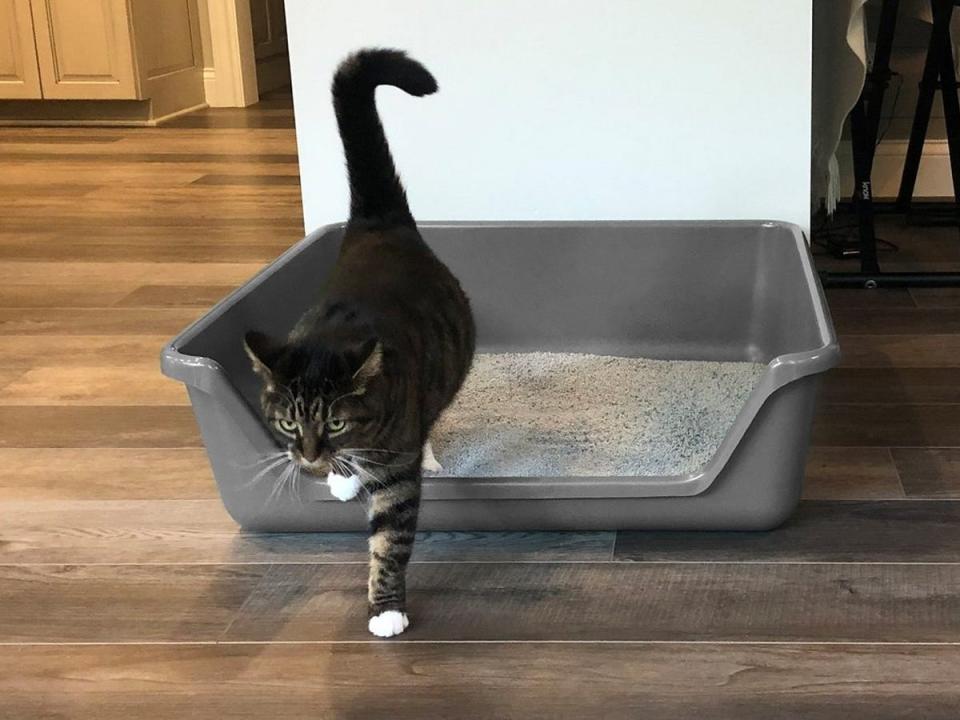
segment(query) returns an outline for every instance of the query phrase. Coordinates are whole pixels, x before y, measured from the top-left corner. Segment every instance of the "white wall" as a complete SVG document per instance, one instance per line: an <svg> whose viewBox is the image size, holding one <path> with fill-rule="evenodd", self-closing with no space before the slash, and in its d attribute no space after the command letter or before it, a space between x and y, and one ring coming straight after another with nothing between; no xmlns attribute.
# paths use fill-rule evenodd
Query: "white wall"
<svg viewBox="0 0 960 720"><path fill-rule="evenodd" d="M306 228L346 219L347 187L328 87L337 62L352 49L373 45L403 48L426 65L438 79L441 92L428 98L412 98L393 88L380 89L378 99L383 120L416 217L420 220L655 219L773 218L808 226L810 134L811 0L294 0L286 2Z"/></svg>

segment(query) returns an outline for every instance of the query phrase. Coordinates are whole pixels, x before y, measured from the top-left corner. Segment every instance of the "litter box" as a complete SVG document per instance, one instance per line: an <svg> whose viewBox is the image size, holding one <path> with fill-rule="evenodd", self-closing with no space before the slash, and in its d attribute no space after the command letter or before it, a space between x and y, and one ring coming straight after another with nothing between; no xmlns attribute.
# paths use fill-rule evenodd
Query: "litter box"
<svg viewBox="0 0 960 720"><path fill-rule="evenodd" d="M470 223L422 223L422 236L460 279L471 300L476 319L479 353L579 353L621 358L763 364L717 440L718 446L702 464L678 474L634 475L579 472L575 475L503 476L492 474L455 477L442 473L424 478L419 528L426 530L599 530L604 529L759 530L773 528L789 517L800 497L819 376L838 362L840 349L802 231L788 223L753 221L716 222ZM280 470L262 473L261 457L278 448L258 417L258 384L241 345L248 328L285 333L316 297L337 257L343 226L335 224L313 232L178 336L162 352L162 371L187 387L220 493L229 513L245 529L259 531L355 531L367 526L363 504L333 499L322 480L305 476L282 492L275 492ZM699 433L696 422L676 433Z"/></svg>

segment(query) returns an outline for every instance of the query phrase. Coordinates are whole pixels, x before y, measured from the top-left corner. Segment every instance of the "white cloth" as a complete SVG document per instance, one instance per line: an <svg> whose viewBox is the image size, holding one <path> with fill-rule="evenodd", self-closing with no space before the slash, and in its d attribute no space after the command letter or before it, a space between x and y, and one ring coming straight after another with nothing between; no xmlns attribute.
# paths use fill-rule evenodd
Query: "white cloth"
<svg viewBox="0 0 960 720"><path fill-rule="evenodd" d="M840 197L839 168L836 155L845 118L856 102L863 88L867 66L867 58L864 7L866 0L814 0L812 111L812 145L811 172L812 202L814 211L824 202L828 211L832 213Z"/></svg>

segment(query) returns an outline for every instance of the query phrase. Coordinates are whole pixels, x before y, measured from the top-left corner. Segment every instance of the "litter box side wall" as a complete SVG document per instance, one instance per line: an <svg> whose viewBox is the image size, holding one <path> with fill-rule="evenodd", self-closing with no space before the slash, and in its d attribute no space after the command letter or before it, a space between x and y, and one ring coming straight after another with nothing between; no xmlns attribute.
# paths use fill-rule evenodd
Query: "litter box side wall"
<svg viewBox="0 0 960 720"><path fill-rule="evenodd" d="M235 412L230 403L193 387L187 388L220 496L228 513L243 529L267 532L333 530L321 522L320 506L328 503L310 502L317 494L319 480L279 485L279 469L264 460L264 454L278 449L256 418ZM362 517L357 529L364 525ZM322 494L327 494L324 485Z"/></svg>
<svg viewBox="0 0 960 720"><path fill-rule="evenodd" d="M429 480L425 484L419 527L423 531L592 530L672 530L753 531L773 529L790 517L800 498L819 376L809 376L783 387L768 398L720 475L707 491L692 497L620 497L501 499L482 498L430 499ZM232 508L229 493L224 493L231 514L247 530L273 532L326 531L364 531L367 525L364 508L360 503L331 501L324 491L324 499L297 506L291 503L272 513L253 511L264 506L242 501Z"/></svg>
<svg viewBox="0 0 960 720"><path fill-rule="evenodd" d="M781 388L767 399L733 454L709 489L698 495L685 497L545 499L538 500L470 503L443 501L425 503L422 524L423 529L528 530L721 530L750 531L771 529L783 523L795 511L801 492L819 377L810 376Z"/></svg>
<svg viewBox="0 0 960 720"><path fill-rule="evenodd" d="M510 499L463 497L451 499L448 493L433 493L431 479L426 479L419 528L426 531L573 530L769 530L783 523L793 513L800 498L819 377L815 375L796 380L769 396L709 489L697 495L669 497L601 497ZM333 501L322 483L302 484L286 493L275 494L276 476L268 473L261 482L250 482L259 469L249 469L273 446L255 418L247 418L219 398L193 387L187 388L222 500L230 516L246 531L271 532L364 531L368 521L361 503Z"/></svg>
<svg viewBox="0 0 960 720"><path fill-rule="evenodd" d="M685 478L683 494L693 495L704 491L721 477L727 464L742 444L749 430L761 421L760 414L784 388L810 377L817 377L839 364L841 354L825 295L813 262L813 256L800 228L794 224L765 221L759 224L766 238L759 246L764 258L755 277L752 329L757 348L779 348L781 353L770 360L763 375L728 431L718 450L701 471ZM772 243L774 239L793 249L792 254Z"/></svg>
<svg viewBox="0 0 960 720"><path fill-rule="evenodd" d="M787 520L796 509L801 493L819 377L811 376L781 388L767 400L729 460L708 490L696 496L607 500L582 500L557 509L547 507L527 510L531 515L543 517L542 529L594 529L696 531L760 531L773 529Z"/></svg>

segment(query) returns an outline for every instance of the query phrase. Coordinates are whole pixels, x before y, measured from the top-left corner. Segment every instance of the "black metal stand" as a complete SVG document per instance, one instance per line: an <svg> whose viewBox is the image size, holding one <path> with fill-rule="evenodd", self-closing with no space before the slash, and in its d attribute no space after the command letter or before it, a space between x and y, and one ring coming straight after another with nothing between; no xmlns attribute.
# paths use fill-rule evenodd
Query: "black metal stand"
<svg viewBox="0 0 960 720"><path fill-rule="evenodd" d="M895 31L899 0L883 0L874 58L862 92L850 115L854 162L855 188L853 198L858 220L860 272L822 272L821 277L826 287L941 287L960 286L960 272L881 272L878 259L871 177L883 100L891 75L889 64ZM960 221L960 110L950 34L950 21L955 0L931 0L934 21L931 35L896 206L899 212L910 212L912 199L935 92L941 90L944 105L955 199L954 212Z"/></svg>
<svg viewBox="0 0 960 720"><path fill-rule="evenodd" d="M955 200L958 204L954 211L960 210L960 130L960 103L958 99L950 30L950 22L954 4L953 0L932 0L933 24L916 108L896 207L900 212L910 212L911 205L935 93L937 89L941 90Z"/></svg>

